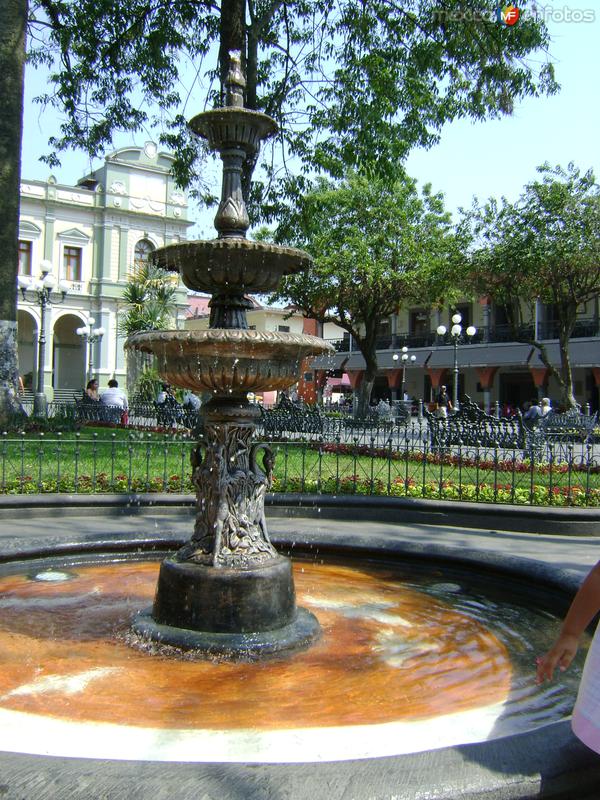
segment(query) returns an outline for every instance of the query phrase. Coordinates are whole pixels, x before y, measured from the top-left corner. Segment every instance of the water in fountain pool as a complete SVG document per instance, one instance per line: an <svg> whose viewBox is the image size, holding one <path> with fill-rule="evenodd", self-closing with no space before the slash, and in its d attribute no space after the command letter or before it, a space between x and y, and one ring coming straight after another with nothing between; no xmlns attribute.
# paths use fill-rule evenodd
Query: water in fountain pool
<svg viewBox="0 0 600 800"><path fill-rule="evenodd" d="M411 565L313 561L294 561L295 580L299 603L317 614L324 633L310 650L277 660L258 663L223 663L179 656L153 642L131 646L129 628L133 613L151 602L159 564L147 560L94 564L41 563L0 579L0 749L107 758L149 758L169 760L278 761L341 759L396 754L507 735L558 720L570 712L580 671L578 665L549 688L534 685L534 657L554 635L558 620L520 600L518 589L465 573Z"/></svg>

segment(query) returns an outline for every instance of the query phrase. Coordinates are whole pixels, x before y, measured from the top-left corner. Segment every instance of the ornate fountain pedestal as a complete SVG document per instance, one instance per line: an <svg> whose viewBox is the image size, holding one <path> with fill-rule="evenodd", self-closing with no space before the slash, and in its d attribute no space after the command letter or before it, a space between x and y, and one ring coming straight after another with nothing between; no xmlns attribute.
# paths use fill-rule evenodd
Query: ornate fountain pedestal
<svg viewBox="0 0 600 800"><path fill-rule="evenodd" d="M177 386L214 395L203 408L204 435L192 452L193 481L197 495L197 515L193 537L176 555L162 563L153 609L138 616L133 625L135 633L166 645L234 659L258 657L305 647L319 635L319 623L311 613L297 607L290 560L278 554L269 539L264 511L264 497L271 484L274 455L267 444L251 444L260 410L247 401L247 393L286 389L297 381L306 359L334 350L320 338L301 334L249 331L245 311L252 305L246 294L272 292L284 276L306 269L312 260L302 251L245 239L249 223L241 188L241 171L245 158L255 156L262 140L276 132L277 126L270 117L243 108L244 81L238 57L232 54L232 67L226 82L228 107L201 113L189 125L221 154L224 171L221 202L214 222L220 237L212 241L182 242L166 246L154 254L157 265L179 272L187 288L212 293L209 330L146 332L132 336L126 346L153 354L161 378Z"/></svg>
<svg viewBox="0 0 600 800"><path fill-rule="evenodd" d="M133 624L134 632L161 644L211 655L240 659L253 658L304 648L320 635L320 626L313 614L296 606L291 560L277 553L269 539L264 513L264 496L271 483L273 453L266 444L251 444L258 409L243 397L213 398L204 409L205 435L192 452L193 479L197 492L197 515L193 537L177 553L161 564L153 608L138 615ZM262 453L263 469L258 466L257 459Z"/></svg>

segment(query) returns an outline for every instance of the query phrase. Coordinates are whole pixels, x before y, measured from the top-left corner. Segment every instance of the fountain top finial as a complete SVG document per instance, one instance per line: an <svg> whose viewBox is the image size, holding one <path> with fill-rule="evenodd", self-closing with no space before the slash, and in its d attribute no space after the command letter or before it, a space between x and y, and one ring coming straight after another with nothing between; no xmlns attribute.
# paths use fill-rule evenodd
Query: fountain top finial
<svg viewBox="0 0 600 800"><path fill-rule="evenodd" d="M230 61L230 67L224 83L226 91L226 106L231 107L244 108L244 90L246 86L246 81L242 70L241 59L241 52L237 50L229 51Z"/></svg>

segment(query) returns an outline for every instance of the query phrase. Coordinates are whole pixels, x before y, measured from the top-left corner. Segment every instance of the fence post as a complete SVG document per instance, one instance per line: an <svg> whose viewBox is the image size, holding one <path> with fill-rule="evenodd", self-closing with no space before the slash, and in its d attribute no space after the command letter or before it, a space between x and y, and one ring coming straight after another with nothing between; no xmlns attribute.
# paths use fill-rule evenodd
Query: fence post
<svg viewBox="0 0 600 800"><path fill-rule="evenodd" d="M3 430L2 435L2 489L4 493L6 486L6 470L7 450L7 446L8 432Z"/></svg>
<svg viewBox="0 0 600 800"><path fill-rule="evenodd" d="M60 485L61 477L61 456L62 434L59 430L57 433L56 450L57 469L56 476L56 491L59 492L61 491Z"/></svg>
<svg viewBox="0 0 600 800"><path fill-rule="evenodd" d="M495 417L499 419L500 417L500 403L497 399L494 404L494 411Z"/></svg>
<svg viewBox="0 0 600 800"><path fill-rule="evenodd" d="M423 408L424 408L422 399L419 399L418 404L418 417L419 423L422 423L423 419Z"/></svg>

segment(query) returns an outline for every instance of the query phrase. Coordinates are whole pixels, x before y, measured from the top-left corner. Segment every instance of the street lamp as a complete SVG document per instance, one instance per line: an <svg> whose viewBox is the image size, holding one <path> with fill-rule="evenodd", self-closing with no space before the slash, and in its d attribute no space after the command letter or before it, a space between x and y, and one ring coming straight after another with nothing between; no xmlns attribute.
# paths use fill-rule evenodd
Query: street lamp
<svg viewBox="0 0 600 800"><path fill-rule="evenodd" d="M105 329L102 327L93 328L95 320L92 316L88 320L87 325L77 328L76 331L77 335L83 338L87 350L88 360L88 366L87 379L88 381L92 380L93 374L93 345L100 342L105 333Z"/></svg>
<svg viewBox="0 0 600 800"><path fill-rule="evenodd" d="M406 371L406 367L409 361L414 364L417 356L408 354L408 347L404 345L401 349L401 356L395 353L392 357L394 361L402 360L401 398L401 402L404 403L404 402Z"/></svg>
<svg viewBox="0 0 600 800"><path fill-rule="evenodd" d="M27 291L32 291L40 308L40 326L38 342L37 384L34 396L34 415L47 416L47 401L44 391L44 375L46 308L48 304L60 304L64 301L70 286L68 282L62 280L58 283L52 272L53 265L49 260L43 260L40 265L41 275L37 280L22 275L18 276L18 286L25 301ZM53 296L53 292L60 291L60 297Z"/></svg>
<svg viewBox="0 0 600 800"><path fill-rule="evenodd" d="M468 326L463 335L463 330L461 325L462 317L458 312L452 316L452 326L449 333L454 349L454 362L453 371L454 375L453 390L453 405L455 410L459 410L458 391L458 345L466 342L465 335L470 339L478 332L474 326ZM441 337L446 336L447 330L443 324L437 327L437 334Z"/></svg>

